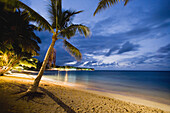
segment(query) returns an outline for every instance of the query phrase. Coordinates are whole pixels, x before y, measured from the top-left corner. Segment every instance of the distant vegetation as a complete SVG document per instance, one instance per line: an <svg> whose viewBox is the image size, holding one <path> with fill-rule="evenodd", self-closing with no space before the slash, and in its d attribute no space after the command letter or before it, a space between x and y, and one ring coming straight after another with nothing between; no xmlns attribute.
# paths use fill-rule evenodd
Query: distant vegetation
<svg viewBox="0 0 170 113"><path fill-rule="evenodd" d="M51 70L67 70L65 71L70 70L77 70L90 71L94 71L94 68L83 68L79 67L67 66L56 66L52 68L48 68Z"/></svg>

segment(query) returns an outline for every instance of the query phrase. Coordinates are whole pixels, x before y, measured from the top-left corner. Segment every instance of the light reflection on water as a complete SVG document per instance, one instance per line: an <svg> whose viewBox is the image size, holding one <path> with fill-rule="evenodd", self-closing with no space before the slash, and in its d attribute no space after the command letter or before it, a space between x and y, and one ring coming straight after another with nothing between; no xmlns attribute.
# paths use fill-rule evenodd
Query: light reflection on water
<svg viewBox="0 0 170 113"><path fill-rule="evenodd" d="M68 80L68 75L67 70L65 74L64 82L67 82Z"/></svg>
<svg viewBox="0 0 170 113"><path fill-rule="evenodd" d="M62 72L64 71L60 72L62 71L58 71L57 77L53 75L45 75L45 77L46 77L60 81L74 83L83 83L88 84L88 79L89 81L88 76L79 76L79 77L74 74L70 73L68 75L68 71Z"/></svg>

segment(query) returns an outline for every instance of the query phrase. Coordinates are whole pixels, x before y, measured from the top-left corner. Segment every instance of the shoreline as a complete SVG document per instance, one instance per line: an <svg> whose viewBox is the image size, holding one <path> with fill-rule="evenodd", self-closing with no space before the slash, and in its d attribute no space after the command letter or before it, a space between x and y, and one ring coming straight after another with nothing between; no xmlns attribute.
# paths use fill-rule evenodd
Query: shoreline
<svg viewBox="0 0 170 113"><path fill-rule="evenodd" d="M45 79L42 79L41 83L39 84L44 83L46 83L56 85L58 85L62 87L66 87L71 89L83 91L93 94L106 97L114 99L116 99L120 100L124 102L128 102L133 103L138 105L142 105L150 107L156 108L167 111L170 111L170 105L161 103L160 102L150 101L152 100L147 100L147 98L140 98L136 96L138 95L133 95L133 97L127 94L124 94L120 92L111 92L113 93L107 92L99 91L92 89L87 88L86 90L85 86L82 86L78 84L71 83L67 83L61 82L62 81L56 83L53 81L49 81ZM28 79L32 80L36 77L31 75L30 76L27 72L27 74L19 73L13 73L10 75L8 75L9 77L12 76L12 77L18 75L16 78L17 79L25 79L29 81Z"/></svg>

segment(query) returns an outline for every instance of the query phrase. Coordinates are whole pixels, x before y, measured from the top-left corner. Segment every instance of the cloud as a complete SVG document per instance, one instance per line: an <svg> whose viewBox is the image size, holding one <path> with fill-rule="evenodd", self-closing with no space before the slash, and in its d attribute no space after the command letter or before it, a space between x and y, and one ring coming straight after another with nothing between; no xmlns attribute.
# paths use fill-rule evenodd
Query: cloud
<svg viewBox="0 0 170 113"><path fill-rule="evenodd" d="M169 44L165 46L160 48L158 51L158 52L162 53L166 53L170 52L170 44Z"/></svg>
<svg viewBox="0 0 170 113"><path fill-rule="evenodd" d="M118 54L120 54L131 51L136 51L140 46L137 44L130 43L129 41L125 43L124 43L118 52Z"/></svg>
<svg viewBox="0 0 170 113"><path fill-rule="evenodd" d="M160 7L159 10L157 10L154 16L156 16L153 18L159 19L161 21L168 20L166 19L170 18L170 6L169 8L170 1L168 0L161 0L157 2L160 3L159 6ZM160 6L160 4L161 4L161 5Z"/></svg>
<svg viewBox="0 0 170 113"><path fill-rule="evenodd" d="M74 65L78 62L76 61L71 62L65 63L65 65Z"/></svg>
<svg viewBox="0 0 170 113"><path fill-rule="evenodd" d="M115 46L111 48L108 53L107 52L105 56L109 56L113 53L111 52L114 52L120 48L119 46Z"/></svg>
<svg viewBox="0 0 170 113"><path fill-rule="evenodd" d="M80 66L85 67L111 67L118 66L118 63L114 62L110 63L106 63L100 62L94 60L92 61L87 61L85 62Z"/></svg>

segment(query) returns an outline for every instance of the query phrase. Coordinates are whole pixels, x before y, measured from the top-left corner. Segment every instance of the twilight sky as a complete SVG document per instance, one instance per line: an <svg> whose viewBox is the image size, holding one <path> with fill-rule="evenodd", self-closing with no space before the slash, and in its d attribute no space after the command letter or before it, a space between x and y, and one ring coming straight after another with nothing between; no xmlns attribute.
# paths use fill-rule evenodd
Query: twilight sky
<svg viewBox="0 0 170 113"><path fill-rule="evenodd" d="M99 13L94 17L93 14L97 5L99 0L63 0L63 9L69 9L77 11L80 10L84 10L84 12L75 16L73 22L78 24L83 24L89 27L92 33L90 38L85 38L79 35L72 37L69 41L81 51L83 58L81 62L78 62L66 52L63 48L62 41L58 40L55 45L57 56L56 65L67 65L83 67L89 67L97 69L108 70L170 70L170 6L170 0L131 0L125 8L122 3L118 4L107 9ZM32 8L48 20L49 19L48 8L49 0L21 0ZM41 38L42 42L40 45L41 49L39 58L42 62L46 51L51 42L51 38L52 34L47 31L35 33Z"/></svg>

